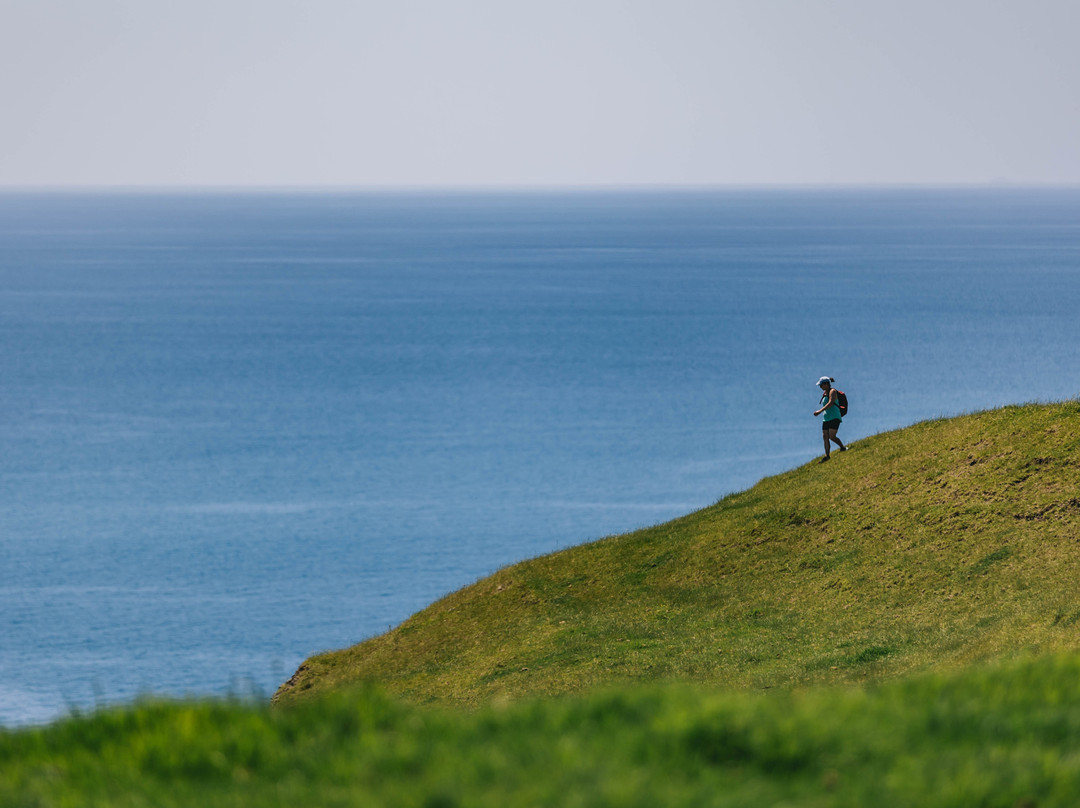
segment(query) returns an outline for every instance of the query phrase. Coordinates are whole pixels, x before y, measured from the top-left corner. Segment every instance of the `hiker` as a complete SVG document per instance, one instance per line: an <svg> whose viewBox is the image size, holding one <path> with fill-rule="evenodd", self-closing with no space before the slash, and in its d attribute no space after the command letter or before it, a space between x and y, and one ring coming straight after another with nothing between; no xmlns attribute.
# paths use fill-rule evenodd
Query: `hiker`
<svg viewBox="0 0 1080 808"><path fill-rule="evenodd" d="M837 436L837 431L841 423L841 414L838 402L838 391L831 386L835 379L823 376L818 381L818 386L822 392L820 403L820 408L813 413L815 417L824 414L822 429L825 455L821 462L825 462L830 459L830 441L836 443L842 451L846 451L846 447Z"/></svg>

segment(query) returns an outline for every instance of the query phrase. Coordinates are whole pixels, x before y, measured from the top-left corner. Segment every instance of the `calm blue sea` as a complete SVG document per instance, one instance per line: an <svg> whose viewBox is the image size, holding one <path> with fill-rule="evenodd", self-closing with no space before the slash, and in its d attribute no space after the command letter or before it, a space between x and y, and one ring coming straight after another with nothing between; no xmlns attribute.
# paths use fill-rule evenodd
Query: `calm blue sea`
<svg viewBox="0 0 1080 808"><path fill-rule="evenodd" d="M831 374L852 402L840 435L848 440L930 418L1020 401L1065 399L1080 394L1080 191L1002 189L460 194L5 194L0 203L0 725L26 724L148 692L168 695L270 692L307 656L379 633L444 594L514 561L675 517L814 457L821 451L815 379Z"/></svg>

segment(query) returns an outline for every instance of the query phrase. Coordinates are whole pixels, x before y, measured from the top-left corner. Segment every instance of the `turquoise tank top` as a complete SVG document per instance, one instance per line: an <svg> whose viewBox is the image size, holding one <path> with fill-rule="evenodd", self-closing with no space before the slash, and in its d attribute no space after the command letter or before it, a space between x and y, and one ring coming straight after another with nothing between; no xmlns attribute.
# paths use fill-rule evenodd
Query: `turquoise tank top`
<svg viewBox="0 0 1080 808"><path fill-rule="evenodd" d="M842 420L839 408L835 403L831 405L822 413L823 421L836 420ZM828 394L823 394L819 403L819 404L824 405L828 398Z"/></svg>

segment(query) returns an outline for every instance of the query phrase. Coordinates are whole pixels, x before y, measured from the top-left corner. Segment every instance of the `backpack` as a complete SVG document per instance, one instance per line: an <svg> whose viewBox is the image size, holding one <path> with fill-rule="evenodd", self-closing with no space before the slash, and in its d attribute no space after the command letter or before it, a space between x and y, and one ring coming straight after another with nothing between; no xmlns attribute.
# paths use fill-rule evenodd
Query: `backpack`
<svg viewBox="0 0 1080 808"><path fill-rule="evenodd" d="M846 394L843 391L837 390L837 396L836 401L841 417L846 417L848 413L848 402Z"/></svg>

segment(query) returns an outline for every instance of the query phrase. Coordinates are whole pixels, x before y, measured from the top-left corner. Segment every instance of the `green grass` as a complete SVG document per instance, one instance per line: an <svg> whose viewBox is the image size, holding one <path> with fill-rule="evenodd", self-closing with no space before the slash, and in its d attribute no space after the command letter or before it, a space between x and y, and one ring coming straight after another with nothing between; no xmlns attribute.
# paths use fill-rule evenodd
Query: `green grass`
<svg viewBox="0 0 1080 808"><path fill-rule="evenodd" d="M14 808L176 806L422 806L435 807L616 806L883 806L959 807L1075 806L1080 785L1080 655L1037 658L943 674L929 674L874 686L852 686L752 694L672 684L598 690L588 694L494 704L475 710L411 705L370 687L339 692L284 709L228 704L144 704L63 721L42 729L0 733L0 805Z"/></svg>
<svg viewBox="0 0 1080 808"><path fill-rule="evenodd" d="M494 699L582 691L609 684L682 681L749 690L883 680L1029 653L1080 650L1080 594L1074 573L1080 566L1080 403L1014 407L923 424L858 441L827 464L809 463L673 522L517 564L442 599L394 630L353 647L310 658L275 697L283 703L367 679L413 701L479 705Z"/></svg>
<svg viewBox="0 0 1080 808"><path fill-rule="evenodd" d="M824 806L1072 806L1080 802L1080 514L1080 402L1016 407L922 424L858 442L827 464L809 463L673 522L516 564L442 599L383 636L308 660L275 697L275 706L229 703L141 703L34 729L0 732L0 806L24 808L182 806Z"/></svg>

